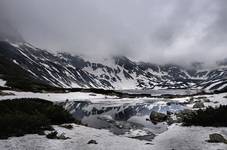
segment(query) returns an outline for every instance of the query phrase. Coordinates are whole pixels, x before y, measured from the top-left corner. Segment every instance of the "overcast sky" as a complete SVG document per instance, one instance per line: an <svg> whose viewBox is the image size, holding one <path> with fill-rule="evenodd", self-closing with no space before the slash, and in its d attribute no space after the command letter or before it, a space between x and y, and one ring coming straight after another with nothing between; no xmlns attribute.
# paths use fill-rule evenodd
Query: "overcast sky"
<svg viewBox="0 0 227 150"><path fill-rule="evenodd" d="M158 63L165 63L169 62L186 63L194 61L203 61L210 63L220 59L227 58L227 0L1 0L0 5L4 8L4 12L24 38L27 41L39 47L59 51L64 51L71 52L75 54L84 53L100 55L105 54L122 54L138 60L147 61Z"/></svg>

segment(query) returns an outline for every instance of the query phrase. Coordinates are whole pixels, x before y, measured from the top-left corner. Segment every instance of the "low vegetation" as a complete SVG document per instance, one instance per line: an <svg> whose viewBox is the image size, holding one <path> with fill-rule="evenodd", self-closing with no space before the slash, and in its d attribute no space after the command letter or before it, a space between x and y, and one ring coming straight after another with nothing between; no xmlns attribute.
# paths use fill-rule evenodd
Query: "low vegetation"
<svg viewBox="0 0 227 150"><path fill-rule="evenodd" d="M5 139L12 136L22 136L26 134L37 134L41 133L45 130L50 130L52 129L51 125L59 125L65 123L71 123L75 122L75 121L71 114L64 109L60 106L48 101L40 99L17 99L13 100L8 100L0 101L0 139Z"/></svg>
<svg viewBox="0 0 227 150"><path fill-rule="evenodd" d="M192 126L192 125L196 126L213 127L227 127L227 106L225 105L221 105L220 107L212 108L214 107L209 107L205 109L200 109L196 111L188 113L188 114L183 116L182 121L183 121L183 125L188 126Z"/></svg>

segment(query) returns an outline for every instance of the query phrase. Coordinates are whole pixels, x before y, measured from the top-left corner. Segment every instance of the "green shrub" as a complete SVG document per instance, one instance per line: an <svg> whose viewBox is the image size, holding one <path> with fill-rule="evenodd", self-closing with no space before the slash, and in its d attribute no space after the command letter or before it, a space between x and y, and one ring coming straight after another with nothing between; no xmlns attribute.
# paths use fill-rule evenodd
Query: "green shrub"
<svg viewBox="0 0 227 150"><path fill-rule="evenodd" d="M48 130L52 130L51 125L57 125L65 123L70 123L75 122L75 121L71 114L60 106L48 101L39 99L16 99L14 100L8 100L0 101L0 138L7 138L11 136L21 136L25 134L31 134L40 133L41 131Z"/></svg>
<svg viewBox="0 0 227 150"><path fill-rule="evenodd" d="M203 110L204 109L200 109L187 115L184 115L182 119L183 123L183 125L188 126L194 125L195 126L199 126L222 127L227 127L227 106L225 105L226 106L221 105L220 107L212 108L214 107L209 107Z"/></svg>

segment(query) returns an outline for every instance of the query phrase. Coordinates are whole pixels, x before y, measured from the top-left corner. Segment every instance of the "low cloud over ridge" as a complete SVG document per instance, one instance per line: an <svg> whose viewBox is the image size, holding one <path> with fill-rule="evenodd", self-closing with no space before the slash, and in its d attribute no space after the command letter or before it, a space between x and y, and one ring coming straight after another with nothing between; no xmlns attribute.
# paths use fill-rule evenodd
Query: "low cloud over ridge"
<svg viewBox="0 0 227 150"><path fill-rule="evenodd" d="M106 54L120 54L125 55L140 61L148 61L158 63L175 63L184 64L195 61L203 61L209 64L227 57L227 0L221 0L216 1L210 0L122 0L51 0L38 0L34 1L28 0L1 0L0 5L5 11L0 14L6 16L22 35L24 39L40 47L53 50L70 52L75 54L82 53L101 55Z"/></svg>

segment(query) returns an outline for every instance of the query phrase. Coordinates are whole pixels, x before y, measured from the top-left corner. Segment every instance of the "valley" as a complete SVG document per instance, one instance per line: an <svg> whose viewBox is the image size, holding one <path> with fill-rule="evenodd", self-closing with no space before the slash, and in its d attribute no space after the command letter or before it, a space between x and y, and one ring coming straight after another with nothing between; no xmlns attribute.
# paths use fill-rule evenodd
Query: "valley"
<svg viewBox="0 0 227 150"><path fill-rule="evenodd" d="M227 84L226 77L227 68L225 63L219 64L214 68L207 69L199 67L185 68L181 66L171 64L165 65L159 65L142 62L134 62L127 58L120 56L107 59L92 61L85 57L61 53L54 54L47 51L35 47L27 43L20 43L0 42L0 84L0 102L5 100L36 99L46 100L52 102L68 111L79 124L71 124L74 129L65 129L58 125L53 125L54 129L58 134L56 139L45 139L46 137L42 135L30 134L19 137L11 137L4 140L0 140L1 145L0 149L31 149L29 143L34 142L33 149L45 149L50 146L53 149L73 149L73 147L79 147L79 149L92 149L87 143L91 140L96 143L93 149L105 149L107 143L112 142L115 143L108 148L115 149L119 147L122 149L129 149L126 145L130 145L130 149L186 149L204 149L208 148L225 149L226 145L222 143L218 143L214 144L206 142L212 133L218 133L227 137L227 132L225 128L219 127L183 126L184 122L184 117L190 116L190 113L199 110L205 110L210 107L215 108L223 105L227 105ZM67 139L62 141L58 139L58 136ZM48 135L49 131L45 131L44 135ZM151 117L152 112L154 116Z"/></svg>
<svg viewBox="0 0 227 150"><path fill-rule="evenodd" d="M225 128L204 127L184 127L176 120L170 123L164 121L157 124L154 124L150 121L149 116L151 112L157 112L165 114L171 113L173 118L176 118L175 114L185 110L195 110L200 109L194 107L198 101L205 105L199 108L212 107L217 107L221 105L227 105L226 93L195 95L195 91L181 90L156 90L152 92L152 90L143 90L144 93L159 97L136 97L132 98L128 97L123 98L112 95L99 94L94 92L83 92L51 93L30 92L3 90L2 93L9 93L0 97L1 100L7 99L36 98L48 100L60 105L72 114L75 119L81 122L83 126L79 125L73 125L74 129L68 130L55 125L54 127L59 133L63 133L71 139L65 141L47 140L50 142L44 142L43 136L33 135L28 135L16 138L12 137L7 140L0 141L2 148L14 148L23 149L23 145L29 145L29 142L35 142L32 148L39 149L44 149L52 144L51 149L62 147L62 148L73 149L73 147L78 147L81 149L90 149L91 147L85 143L92 139L96 140L99 143L92 148L97 149L102 149L101 147L106 145L110 141L115 143L109 149L114 149L118 147L122 149L129 149L123 146L130 143L130 149L145 149L156 148L165 149L169 148L176 149L204 149L209 147L224 149L227 147L222 144L211 144L206 142L209 138L209 134L214 133L220 133L223 135L227 136L227 132ZM161 93L164 94L175 94L170 98L162 97ZM138 91L130 90L130 93L138 93ZM190 131L190 137L185 137ZM168 143L173 140L176 143ZM56 147L52 145L53 143Z"/></svg>
<svg viewBox="0 0 227 150"><path fill-rule="evenodd" d="M227 0L134 0L0 0L0 150L227 150L227 31Z"/></svg>

